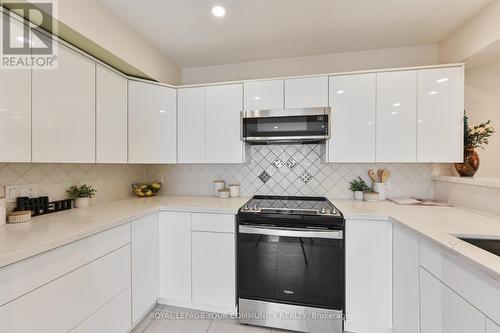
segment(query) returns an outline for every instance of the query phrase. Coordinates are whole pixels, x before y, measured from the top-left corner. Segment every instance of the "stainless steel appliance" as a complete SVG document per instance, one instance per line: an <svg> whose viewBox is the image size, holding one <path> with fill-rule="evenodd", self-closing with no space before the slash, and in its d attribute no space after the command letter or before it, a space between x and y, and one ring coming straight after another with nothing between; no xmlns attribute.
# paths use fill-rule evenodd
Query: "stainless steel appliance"
<svg viewBox="0 0 500 333"><path fill-rule="evenodd" d="M238 301L239 305L240 323L272 327L296 331L320 333L324 332L339 333L343 331L343 315L345 295L344 259L345 255L344 238L344 217L327 198L314 197L255 196L238 211L237 259Z"/></svg>
<svg viewBox="0 0 500 333"><path fill-rule="evenodd" d="M246 142L256 144L289 143L307 143L322 142L330 138L330 127L331 109L327 107L319 108L286 109L282 110L266 110L244 111L241 114L241 139Z"/></svg>

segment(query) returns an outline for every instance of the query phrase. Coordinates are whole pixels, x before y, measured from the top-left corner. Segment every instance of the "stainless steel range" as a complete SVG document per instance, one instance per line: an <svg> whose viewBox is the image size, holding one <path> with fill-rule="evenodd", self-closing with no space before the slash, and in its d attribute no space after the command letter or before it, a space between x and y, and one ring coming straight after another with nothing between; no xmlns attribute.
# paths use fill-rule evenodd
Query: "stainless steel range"
<svg viewBox="0 0 500 333"><path fill-rule="evenodd" d="M237 259L238 292L240 323L264 326L306 332L342 332L345 294L344 260L345 256L344 235L344 217L327 198L316 197L255 196L238 211Z"/></svg>

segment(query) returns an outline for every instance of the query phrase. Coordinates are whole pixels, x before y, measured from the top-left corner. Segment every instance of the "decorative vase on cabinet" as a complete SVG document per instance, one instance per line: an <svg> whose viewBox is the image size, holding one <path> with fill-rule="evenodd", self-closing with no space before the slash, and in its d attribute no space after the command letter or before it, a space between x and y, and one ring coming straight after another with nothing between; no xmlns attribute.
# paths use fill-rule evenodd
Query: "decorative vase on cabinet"
<svg viewBox="0 0 500 333"><path fill-rule="evenodd" d="M479 156L475 150L475 148L470 146L464 148L464 158L463 163L455 163L455 168L461 177L473 177L479 169L480 164L480 160Z"/></svg>

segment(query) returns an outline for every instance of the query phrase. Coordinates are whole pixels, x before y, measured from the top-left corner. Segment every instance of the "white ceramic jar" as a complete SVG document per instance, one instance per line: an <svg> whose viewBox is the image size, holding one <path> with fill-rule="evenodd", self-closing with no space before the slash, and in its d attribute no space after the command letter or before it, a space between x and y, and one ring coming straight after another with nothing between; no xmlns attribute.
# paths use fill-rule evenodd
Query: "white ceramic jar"
<svg viewBox="0 0 500 333"><path fill-rule="evenodd" d="M379 200L386 200L385 187L386 186L385 183L374 183L373 186L373 191L378 193L379 195Z"/></svg>
<svg viewBox="0 0 500 333"><path fill-rule="evenodd" d="M229 184L228 189L229 187L230 197L239 197L240 195L240 185L238 184Z"/></svg>
<svg viewBox="0 0 500 333"><path fill-rule="evenodd" d="M228 199L230 195L230 191L227 189L222 189L218 190L218 198L223 199Z"/></svg>
<svg viewBox="0 0 500 333"><path fill-rule="evenodd" d="M80 198L76 198L75 201L75 207L78 208L84 208L89 206L90 202L90 198L88 197L84 197Z"/></svg>
<svg viewBox="0 0 500 333"><path fill-rule="evenodd" d="M364 193L362 192L364 191L355 191L354 194L354 199L357 200L363 200Z"/></svg>
<svg viewBox="0 0 500 333"><path fill-rule="evenodd" d="M225 181L223 180L216 180L213 182L214 190L214 196L217 197L218 197L218 191L225 188Z"/></svg>

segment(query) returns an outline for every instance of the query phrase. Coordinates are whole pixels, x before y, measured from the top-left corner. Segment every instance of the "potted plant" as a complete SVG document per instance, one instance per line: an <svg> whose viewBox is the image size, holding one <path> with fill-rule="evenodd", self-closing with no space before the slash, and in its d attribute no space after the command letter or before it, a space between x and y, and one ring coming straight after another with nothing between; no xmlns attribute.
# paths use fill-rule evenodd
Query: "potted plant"
<svg viewBox="0 0 500 333"><path fill-rule="evenodd" d="M369 192L371 189L365 181L360 177L357 178L359 179L356 179L350 182L350 190L354 192L354 196L355 200L363 200L364 191L365 192Z"/></svg>
<svg viewBox="0 0 500 333"><path fill-rule="evenodd" d="M491 124L490 120L484 123L470 127L469 122L468 115L464 115L464 156L463 163L455 163L455 168L461 177L473 177L479 169L480 163L479 155L477 153L475 149L479 147L483 149L489 143L488 139L495 133L495 128Z"/></svg>
<svg viewBox="0 0 500 333"><path fill-rule="evenodd" d="M77 208L81 208L89 206L90 200L90 198L94 197L96 192L97 192L94 188L85 184L84 184L80 186L71 186L69 190L67 190L68 196L73 199L75 200L75 207Z"/></svg>

